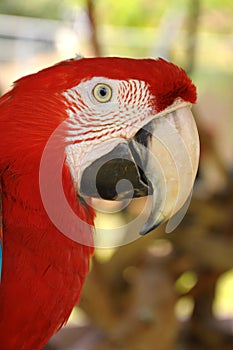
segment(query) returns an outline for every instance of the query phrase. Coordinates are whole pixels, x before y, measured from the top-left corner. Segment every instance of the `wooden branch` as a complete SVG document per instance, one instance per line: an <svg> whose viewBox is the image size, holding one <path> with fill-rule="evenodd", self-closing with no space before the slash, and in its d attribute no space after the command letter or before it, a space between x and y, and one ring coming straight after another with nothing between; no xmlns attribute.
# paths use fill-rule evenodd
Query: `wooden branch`
<svg viewBox="0 0 233 350"><path fill-rule="evenodd" d="M91 42L94 56L101 56L101 52L100 45L99 46L97 31L95 17L95 4L94 6L95 1L93 0L87 0L87 7L88 15L91 27Z"/></svg>
<svg viewBox="0 0 233 350"><path fill-rule="evenodd" d="M174 312L174 307L176 300L176 294L173 285L173 281L168 270L159 262L161 261L147 250L141 264L137 269L134 275L131 279L128 296L126 301L124 310L119 321L106 336L106 337L90 350L113 350L111 349L126 350L131 349L138 350L142 349L153 350L156 343L156 350L168 350L173 348L178 329L178 322L175 317Z"/></svg>
<svg viewBox="0 0 233 350"><path fill-rule="evenodd" d="M99 262L94 256L92 262L92 267L91 271L88 276L82 292L80 306L87 314L90 318L93 323L106 332L113 327L118 320L118 318L114 310L114 303L111 297L109 285L109 281L105 279L103 271L105 266Z"/></svg>
<svg viewBox="0 0 233 350"><path fill-rule="evenodd" d="M196 55L197 35L198 21L200 10L200 0L191 0L189 1L189 5L188 7L189 11L187 19L187 29L186 50L186 70L188 74L190 74L194 71L194 67Z"/></svg>

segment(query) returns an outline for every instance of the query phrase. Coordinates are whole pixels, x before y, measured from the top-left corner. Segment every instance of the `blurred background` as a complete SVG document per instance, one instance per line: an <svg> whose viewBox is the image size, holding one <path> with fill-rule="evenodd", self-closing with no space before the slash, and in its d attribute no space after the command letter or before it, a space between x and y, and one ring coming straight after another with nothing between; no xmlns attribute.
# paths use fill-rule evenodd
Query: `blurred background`
<svg viewBox="0 0 233 350"><path fill-rule="evenodd" d="M162 57L184 67L198 88L198 102L193 109L200 133L201 145L200 167L190 207L181 224L171 233L167 234L165 225L144 237L126 245L109 249L97 249L82 295L81 305L74 310L66 327L51 340L45 350L155 350L233 350L233 112L233 2L229 0L50 0L0 0L0 90L3 94L17 78L78 54L86 56ZM122 211L114 204L110 207L104 202L96 218L98 237L108 228L115 227L115 235L121 235L123 243L132 232L122 231L123 224L140 214L141 201L134 201Z"/></svg>

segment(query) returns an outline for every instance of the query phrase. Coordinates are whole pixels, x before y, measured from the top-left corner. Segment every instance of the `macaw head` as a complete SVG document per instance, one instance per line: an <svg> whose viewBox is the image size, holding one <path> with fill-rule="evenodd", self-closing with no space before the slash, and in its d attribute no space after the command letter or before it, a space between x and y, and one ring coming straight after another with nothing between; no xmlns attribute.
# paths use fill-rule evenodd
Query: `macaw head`
<svg viewBox="0 0 233 350"><path fill-rule="evenodd" d="M62 161L71 176L74 188L78 197L98 197L110 200L118 200L149 195L153 197L151 212L147 222L142 229L142 233L148 232L175 214L185 202L192 188L197 170L199 151L198 135L190 108L196 100L196 89L184 71L173 64L161 59L91 58L82 58L65 61L38 73L21 79L17 82L14 89L3 98L2 105L12 98L12 105L15 109L15 118L8 119L9 129L7 133L9 142L8 159L15 157L14 164L20 163L22 172L34 166L32 159L38 159L50 149L49 142L52 138L57 149L61 146L63 156ZM28 164L22 167L21 154L25 154ZM18 131L17 140L11 130ZM48 157L49 161L54 162L54 158Z"/></svg>

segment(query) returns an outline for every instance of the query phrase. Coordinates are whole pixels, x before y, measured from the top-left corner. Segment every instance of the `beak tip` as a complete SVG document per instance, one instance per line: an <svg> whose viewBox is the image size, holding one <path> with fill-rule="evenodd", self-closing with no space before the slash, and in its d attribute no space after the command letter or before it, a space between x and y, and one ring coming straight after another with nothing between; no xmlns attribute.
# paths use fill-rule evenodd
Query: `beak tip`
<svg viewBox="0 0 233 350"><path fill-rule="evenodd" d="M140 235L143 236L152 231L158 227L162 224L164 220L160 220L162 221L151 223L152 224L145 223L140 232Z"/></svg>

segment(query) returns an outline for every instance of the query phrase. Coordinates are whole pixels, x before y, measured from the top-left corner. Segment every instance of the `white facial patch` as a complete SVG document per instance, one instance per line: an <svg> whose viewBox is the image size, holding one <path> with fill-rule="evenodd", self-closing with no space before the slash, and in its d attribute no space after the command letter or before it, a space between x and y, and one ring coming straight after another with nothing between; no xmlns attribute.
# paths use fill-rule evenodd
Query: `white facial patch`
<svg viewBox="0 0 233 350"><path fill-rule="evenodd" d="M134 80L124 81L112 79L108 79L103 77L96 77L83 82L68 90L63 94L66 99L68 107L67 111L69 118L67 119L68 129L67 141L70 143L96 139L105 139L115 137L132 137L142 122L145 124L145 119L148 115L151 108L151 96L147 84L143 81ZM96 100L93 93L94 88L98 84L105 84L111 87L112 91L112 95L110 101L103 103Z"/></svg>

